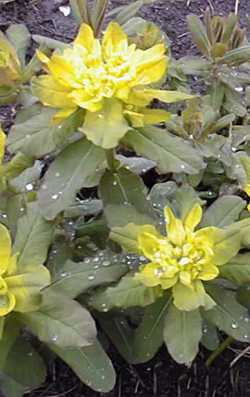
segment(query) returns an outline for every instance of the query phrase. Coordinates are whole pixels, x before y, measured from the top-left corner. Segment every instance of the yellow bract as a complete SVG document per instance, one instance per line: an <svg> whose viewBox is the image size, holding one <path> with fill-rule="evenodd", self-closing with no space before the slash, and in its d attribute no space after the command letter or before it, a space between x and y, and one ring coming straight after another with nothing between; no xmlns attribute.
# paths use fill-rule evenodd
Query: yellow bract
<svg viewBox="0 0 250 397"><path fill-rule="evenodd" d="M161 286L162 290L172 288L174 300L174 304L181 310L193 310L201 306L207 309L213 307L214 303L205 290L202 281L206 281L211 280L217 277L219 273L217 259L215 254L213 237L218 229L214 228L206 228L195 231L196 226L201 222L202 212L201 206L197 204L192 209L183 221L177 218L170 208L165 208L166 228L167 236L162 236L155 230L140 233L138 237L138 244L141 251L150 262L142 267L135 277L140 280L143 284L149 287Z"/></svg>
<svg viewBox="0 0 250 397"><path fill-rule="evenodd" d="M6 227L0 224L0 317L4 317L12 311L27 312L36 310L39 306L39 290L49 284L50 280L50 275L48 270L43 266L34 266L28 265L21 269L19 269L17 262L17 256L11 254L11 240L10 235Z"/></svg>
<svg viewBox="0 0 250 397"><path fill-rule="evenodd" d="M0 125L0 168L4 157L5 149L6 140L6 136L1 127Z"/></svg>
<svg viewBox="0 0 250 397"><path fill-rule="evenodd" d="M2 32L0 32L0 86L6 87L10 87L21 79L21 67L15 50Z"/></svg>
<svg viewBox="0 0 250 397"><path fill-rule="evenodd" d="M55 118L59 121L67 117L79 107L89 112L94 113L95 119L102 119L103 129L108 134L105 130L105 120L103 116L103 108L107 107L106 101L111 109L109 114L113 114L112 109L121 106L121 113L126 124L125 133L131 125L137 127L147 124L155 124L169 119L169 113L163 110L151 109L144 109L156 98L168 103L190 98L190 96L179 92L152 89L150 85L160 81L166 73L168 61L164 44L157 44L146 50L137 49L135 44L129 44L127 36L117 23L111 22L104 34L102 40L96 39L90 26L83 24L80 29L79 33L72 45L65 49L62 53L56 52L50 58L38 51L38 57L44 64L48 74L36 78L33 83L34 92L43 104L60 109ZM115 146L120 137L109 139L107 144L98 131L95 135L92 128L85 127L83 130L87 137L97 145L103 142L103 147L108 148ZM120 128L115 120L114 125L115 129ZM110 125L110 118L107 123Z"/></svg>

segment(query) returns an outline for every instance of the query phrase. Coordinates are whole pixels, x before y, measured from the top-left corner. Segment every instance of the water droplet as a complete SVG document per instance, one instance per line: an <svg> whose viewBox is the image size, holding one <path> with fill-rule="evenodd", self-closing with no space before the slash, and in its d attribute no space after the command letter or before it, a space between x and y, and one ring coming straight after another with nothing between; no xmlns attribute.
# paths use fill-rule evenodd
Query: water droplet
<svg viewBox="0 0 250 397"><path fill-rule="evenodd" d="M68 276L70 274L66 272L62 272L60 275L60 277L64 278Z"/></svg>
<svg viewBox="0 0 250 397"><path fill-rule="evenodd" d="M50 197L54 200L58 199L59 195L58 194L54 194Z"/></svg>
<svg viewBox="0 0 250 397"><path fill-rule="evenodd" d="M110 266L111 263L109 261L105 260L102 264L105 268L106 267Z"/></svg>
<svg viewBox="0 0 250 397"><path fill-rule="evenodd" d="M113 186L116 186L117 185L117 181L114 181L113 184Z"/></svg>
<svg viewBox="0 0 250 397"><path fill-rule="evenodd" d="M238 92L243 92L243 87L241 86L237 86L239 87L235 87L235 91Z"/></svg>
<svg viewBox="0 0 250 397"><path fill-rule="evenodd" d="M232 326L233 329L237 329L238 327L238 323L235 321L233 321L231 326Z"/></svg>
<svg viewBox="0 0 250 397"><path fill-rule="evenodd" d="M248 315L246 314L243 319L244 319L244 322L249 323L250 319Z"/></svg>
<svg viewBox="0 0 250 397"><path fill-rule="evenodd" d="M60 173L58 172L56 172L55 175L56 177L60 177Z"/></svg>
<svg viewBox="0 0 250 397"><path fill-rule="evenodd" d="M186 168L184 164L183 163L180 167L182 167L180 168L184 170Z"/></svg>
<svg viewBox="0 0 250 397"><path fill-rule="evenodd" d="M44 190L48 189L47 188L47 185L45 184L44 184L40 187Z"/></svg>
<svg viewBox="0 0 250 397"><path fill-rule="evenodd" d="M58 335L53 335L52 338L51 338L53 342L56 342L58 339Z"/></svg>
<svg viewBox="0 0 250 397"><path fill-rule="evenodd" d="M89 275L88 278L89 281L93 281L95 278L95 276L93 275Z"/></svg>
<svg viewBox="0 0 250 397"><path fill-rule="evenodd" d="M27 184L25 187L26 191L32 191L33 189L33 184L31 183Z"/></svg>

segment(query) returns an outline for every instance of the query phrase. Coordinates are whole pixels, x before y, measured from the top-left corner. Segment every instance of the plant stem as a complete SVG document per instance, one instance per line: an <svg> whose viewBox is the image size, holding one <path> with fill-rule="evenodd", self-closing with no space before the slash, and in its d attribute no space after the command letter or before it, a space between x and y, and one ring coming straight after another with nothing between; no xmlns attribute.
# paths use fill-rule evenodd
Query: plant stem
<svg viewBox="0 0 250 397"><path fill-rule="evenodd" d="M218 356L226 350L226 349L234 340L235 339L230 336L228 336L219 346L208 358L206 362L206 366L208 367L212 366L211 365Z"/></svg>
<svg viewBox="0 0 250 397"><path fill-rule="evenodd" d="M114 149L110 149L106 150L106 156L108 167L111 171L115 171L116 169L116 164L115 153Z"/></svg>

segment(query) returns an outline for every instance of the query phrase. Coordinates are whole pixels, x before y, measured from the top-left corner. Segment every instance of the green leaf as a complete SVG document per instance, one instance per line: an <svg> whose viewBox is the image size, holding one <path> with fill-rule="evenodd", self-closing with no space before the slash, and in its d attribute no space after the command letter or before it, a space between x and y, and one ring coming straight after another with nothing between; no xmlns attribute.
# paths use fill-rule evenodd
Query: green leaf
<svg viewBox="0 0 250 397"><path fill-rule="evenodd" d="M190 365L195 358L198 353L199 349L199 345L202 335L202 323L201 316L199 310L185 312L179 310L172 304L165 318L164 333L164 340L167 346L169 352L173 359L180 364Z"/></svg>
<svg viewBox="0 0 250 397"><path fill-rule="evenodd" d="M43 291L41 307L35 312L23 314L21 319L42 342L54 344L63 348L71 348L91 345L96 335L96 330L94 321L88 311L77 302L72 300L60 293L55 292L50 288L48 288Z"/></svg>
<svg viewBox="0 0 250 397"><path fill-rule="evenodd" d="M244 283L250 283L250 253L246 253L244 254L240 254L236 256L228 263L220 267L220 276L229 280L238 285L242 285Z"/></svg>
<svg viewBox="0 0 250 397"><path fill-rule="evenodd" d="M46 261L47 257L48 250L51 243L54 230L54 225L44 220L44 218L40 215L39 208L37 203L30 203L27 208L27 213L19 219L17 227L17 233L14 246L14 252L18 253L18 265L23 266L32 264L33 266L37 265L41 265Z"/></svg>
<svg viewBox="0 0 250 397"><path fill-rule="evenodd" d="M238 290L237 289L236 297L237 301L242 305L249 310L250 308L250 283L248 280L248 282L240 286Z"/></svg>
<svg viewBox="0 0 250 397"><path fill-rule="evenodd" d="M237 302L235 292L227 290L223 287L212 285L207 284L206 289L209 294L216 303L216 306L212 309L208 311L203 311L203 316L211 323L217 326L221 330L225 332L232 337L237 340L244 342L249 342L250 338L250 330L249 326L250 318L248 312L249 311Z"/></svg>
<svg viewBox="0 0 250 397"><path fill-rule="evenodd" d="M167 130L163 130L156 127L149 127L144 129L129 131L123 141L126 144L134 149L136 153L148 158L156 162L159 169L162 173L177 172L175 173L183 172L190 174L197 174L205 165L199 153L192 146L192 145L181 138L171 135Z"/></svg>
<svg viewBox="0 0 250 397"><path fill-rule="evenodd" d="M25 154L19 152L8 162L4 164L3 165L3 172L5 177L9 179L15 178L18 176L25 170L33 165L33 159Z"/></svg>
<svg viewBox="0 0 250 397"><path fill-rule="evenodd" d="M46 108L34 105L33 107L23 110L19 113L18 117L8 136L8 148L12 154L20 150L23 153L36 158L39 158L53 151L62 145L67 139L70 136L77 131L78 127L82 124L84 117L84 113L80 111L74 113L60 124L55 124L52 119L56 112L54 109Z"/></svg>
<svg viewBox="0 0 250 397"><path fill-rule="evenodd" d="M126 263L122 262L123 255L111 255L107 252L106 254L102 252L102 256L98 256L91 258L87 258L86 262L75 262L68 260L65 264L61 266L60 273L56 276L51 288L58 290L70 297L74 298L91 288L117 281L119 279L128 271L128 267Z"/></svg>
<svg viewBox="0 0 250 397"><path fill-rule="evenodd" d="M199 197L197 193L193 188L188 185L184 185L182 186L176 190L171 200L171 206L174 208L178 215L178 217L184 220L189 213L191 211L195 204L199 204L202 205L202 201Z"/></svg>
<svg viewBox="0 0 250 397"><path fill-rule="evenodd" d="M223 103L225 91L225 87L223 83L219 80L218 79L214 80L211 86L210 95L210 101L211 105L216 112L219 108L220 110Z"/></svg>
<svg viewBox="0 0 250 397"><path fill-rule="evenodd" d="M241 230L233 227L231 229L229 226L226 230L218 229L214 229L214 254L216 258L216 263L218 266L226 264L230 260L237 254L241 247L242 237ZM234 227L237 224L233 224Z"/></svg>
<svg viewBox="0 0 250 397"><path fill-rule="evenodd" d="M140 251L138 247L138 234L142 231L140 226L130 223L123 227L116 227L112 228L112 230L110 234L110 238L117 243L123 248L125 252L136 253L140 254Z"/></svg>
<svg viewBox="0 0 250 397"><path fill-rule="evenodd" d="M118 100L108 99L105 100L102 110L98 112L87 112L86 115L84 125L80 129L84 134L85 132L87 138L96 145L101 147L105 149L109 149L113 148L117 146L121 138L123 138L129 128L129 126L126 120L123 115L123 106Z"/></svg>
<svg viewBox="0 0 250 397"><path fill-rule="evenodd" d="M88 0L70 0L70 5L72 10L72 14L78 24L81 25L82 23L86 23L89 25L91 25L90 17L89 13L88 4Z"/></svg>
<svg viewBox="0 0 250 397"><path fill-rule="evenodd" d="M16 235L17 224L17 220L22 212L24 208L25 204L24 200L23 195L19 194L15 194L15 195L4 192L0 197L0 204L1 202L0 209L1 223L3 224L11 231L12 235Z"/></svg>
<svg viewBox="0 0 250 397"><path fill-rule="evenodd" d="M121 162L124 167L130 170L137 175L144 174L149 171L156 167L156 163L155 162L148 159L146 159L142 157L128 157L121 155L117 155L116 158Z"/></svg>
<svg viewBox="0 0 250 397"><path fill-rule="evenodd" d="M33 184L38 183L39 179L40 179L41 171L43 167L43 163L39 161L36 161L33 166L26 169L18 176L9 182L10 186L15 189L16 192L24 193L28 191L33 191Z"/></svg>
<svg viewBox="0 0 250 397"><path fill-rule="evenodd" d="M95 146L90 142L84 138L73 143L64 149L50 166L45 176L42 187L38 194L39 203L43 216L47 219L52 220L62 211L66 209L74 202L77 192L83 187L93 187L97 185L104 168L105 168L105 154L103 150Z"/></svg>
<svg viewBox="0 0 250 397"><path fill-rule="evenodd" d="M106 315L98 314L97 315L98 322L101 327L108 336L113 344L114 344L116 348L121 355L129 363L134 363L133 356L134 358L133 347L133 336L134 332L129 325L125 316L114 314L116 315L112 315L104 314Z"/></svg>
<svg viewBox="0 0 250 397"><path fill-rule="evenodd" d="M125 24L127 22L133 17L135 16L142 6L143 6L144 2L143 0L138 0L128 5L125 5L117 15L115 19L121 25Z"/></svg>
<svg viewBox="0 0 250 397"><path fill-rule="evenodd" d="M14 320L16 319L6 319L4 326L4 331L1 339L0 340L0 371L2 371L5 365L8 355L18 336L20 329L19 324Z"/></svg>
<svg viewBox="0 0 250 397"><path fill-rule="evenodd" d="M8 376L11 380L26 388L30 389L35 388L39 386L45 381L46 375L46 368L44 363L41 357L36 351L27 341L20 337L21 338L17 339L9 353L3 370L4 374Z"/></svg>
<svg viewBox="0 0 250 397"><path fill-rule="evenodd" d="M243 101L242 100L242 94L230 88L225 86L224 90L225 96L224 107L228 114L229 113L234 113L236 116L243 117L246 115L247 110L245 105Z"/></svg>
<svg viewBox="0 0 250 397"><path fill-rule="evenodd" d="M243 63L248 62L250 59L250 45L247 45L240 47L227 52L226 53L223 57L219 59L219 63L225 63L232 66L239 65Z"/></svg>
<svg viewBox="0 0 250 397"><path fill-rule="evenodd" d="M135 332L133 344L134 363L141 363L146 362L153 358L163 343L163 333L166 314L168 310L172 300L172 299L169 295L157 300L157 301L151 305L145 308L143 318L139 326Z"/></svg>
<svg viewBox="0 0 250 397"><path fill-rule="evenodd" d="M108 0L96 0L92 9L91 16L90 14L92 25L96 33L98 33L99 32L103 22L108 5Z"/></svg>
<svg viewBox="0 0 250 397"><path fill-rule="evenodd" d="M4 396L7 397L23 397L23 396L25 392L25 387L22 385L16 382L10 377L9 377L3 373L0 372L0 389Z"/></svg>
<svg viewBox="0 0 250 397"><path fill-rule="evenodd" d="M77 225L81 224L83 220L84 225L86 223L82 217L91 216L95 216L101 213L103 209L103 205L101 200L95 199L89 198L91 199L81 200L81 201L74 204L68 208L69 209L65 211L65 217L70 218L77 218L81 217L79 220L79 224L77 221Z"/></svg>
<svg viewBox="0 0 250 397"><path fill-rule="evenodd" d="M3 339L3 335L5 323L5 317L2 317L0 320L0 344L1 342L2 337Z"/></svg>
<svg viewBox="0 0 250 397"><path fill-rule="evenodd" d="M23 68L25 66L26 52L31 42L31 36L26 26L22 24L13 24L7 29L6 34L8 38L16 50L17 54Z"/></svg>
<svg viewBox="0 0 250 397"><path fill-rule="evenodd" d="M177 189L177 184L173 181L167 181L169 182L157 183L151 188L150 195L149 194L150 199L155 207L161 209L161 210L165 208L165 206L169 205L170 201L174 196L175 193Z"/></svg>
<svg viewBox="0 0 250 397"><path fill-rule="evenodd" d="M133 274L131 275L129 274L121 279L116 285L101 290L96 292L89 300L89 304L96 309L102 312L106 312L114 308L127 308L136 306L143 307L147 306L153 303L161 295L161 291L158 287L152 288L147 287L137 280L135 278Z"/></svg>
<svg viewBox="0 0 250 397"><path fill-rule="evenodd" d="M70 349L64 350L59 348L55 346L50 345L50 347L65 363L69 365L82 382L94 390L100 392L106 393L112 390L115 384L115 372L113 367L111 361L97 340L92 345L87 347L75 349Z"/></svg>
<svg viewBox="0 0 250 397"><path fill-rule="evenodd" d="M211 68L211 66L210 62L206 59L196 56L185 56L181 58L180 58L176 63L178 69L181 68L181 71L186 75L199 75L203 76L204 72L208 72Z"/></svg>
<svg viewBox="0 0 250 397"><path fill-rule="evenodd" d="M217 349L220 343L220 340L218 335L217 328L212 324L204 320L203 322L202 333L202 337L201 342L204 347L208 350L213 351Z"/></svg>
<svg viewBox="0 0 250 397"><path fill-rule="evenodd" d="M32 39L37 43L40 45L45 47L49 49L56 50L56 49L63 50L70 47L70 45L66 43L44 36L35 34L36 35L32 35Z"/></svg>
<svg viewBox="0 0 250 397"><path fill-rule="evenodd" d="M192 35L193 40L201 52L209 57L211 49L211 45L208 38L205 27L197 15L189 15L187 19L188 23L188 27Z"/></svg>
<svg viewBox="0 0 250 397"><path fill-rule="evenodd" d="M222 36L222 41L223 43L227 43L230 39L238 22L238 15L234 14L235 13L230 13L227 18Z"/></svg>
<svg viewBox="0 0 250 397"><path fill-rule="evenodd" d="M130 171L122 168L113 173L110 171L106 171L100 182L100 195L104 204L104 212L110 227L119 226L124 226L130 222L137 224L143 224L154 223L154 216L153 209L150 202L147 199L145 185L141 179Z"/></svg>
<svg viewBox="0 0 250 397"><path fill-rule="evenodd" d="M231 225L234 222L239 219L240 214L247 204L244 200L237 196L228 195L219 198L207 209L204 215L202 222L202 227L215 226L221 228Z"/></svg>

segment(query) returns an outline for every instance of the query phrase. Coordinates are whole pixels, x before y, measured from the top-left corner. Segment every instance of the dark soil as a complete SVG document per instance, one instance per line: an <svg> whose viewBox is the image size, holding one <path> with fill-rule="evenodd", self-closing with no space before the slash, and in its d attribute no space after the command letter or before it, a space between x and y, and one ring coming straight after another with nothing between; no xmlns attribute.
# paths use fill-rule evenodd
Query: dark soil
<svg viewBox="0 0 250 397"><path fill-rule="evenodd" d="M204 363L209 353L202 351L190 369L175 364L163 348L154 360L145 365L129 366L115 352L111 352L111 356L115 364L118 377L116 388L111 393L105 394L106 397L130 397L134 396L155 397L250 397L250 356L239 357L240 351L226 350L208 371ZM176 58L194 52L186 25L186 16L190 13L201 15L207 6L213 7L217 14L225 14L234 10L235 0L159 0L153 5L143 9L142 15L151 20L158 23L168 35L172 43L173 54ZM68 1L58 0L19 0L0 7L0 28L4 30L12 23L25 23L33 34L40 34L52 37L60 40L69 41L73 38L76 30L76 25L70 17L65 17L59 10L59 6L67 5ZM50 368L47 383L40 389L31 393L30 397L66 396L71 397L98 397L103 395L92 391L80 383L74 374L58 359ZM0 112L0 118L7 128L11 123L15 112L14 107L1 107ZM242 24L247 26L247 15L250 11L250 0L240 0L239 12ZM113 0L110 7L128 3L124 0Z"/></svg>

